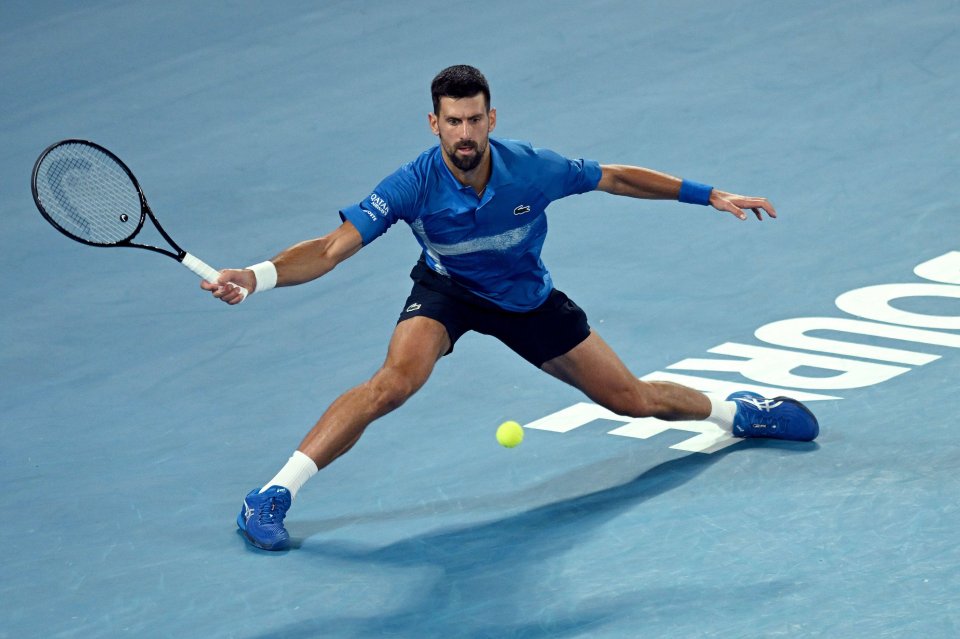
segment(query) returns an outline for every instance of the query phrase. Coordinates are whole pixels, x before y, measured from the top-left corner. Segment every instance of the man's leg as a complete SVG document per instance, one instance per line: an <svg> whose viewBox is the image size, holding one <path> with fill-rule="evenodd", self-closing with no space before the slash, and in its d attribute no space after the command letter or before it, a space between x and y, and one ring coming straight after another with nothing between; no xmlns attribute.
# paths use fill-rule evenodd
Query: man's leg
<svg viewBox="0 0 960 639"><path fill-rule="evenodd" d="M261 489L255 489L248 494L237 521L239 527L254 545L269 550L286 548L289 537L283 525L283 520L295 494L307 479L352 447L370 423L400 406L426 382L437 360L450 349L450 339L444 324L426 317L414 317L398 323L392 336L385 362L370 380L346 392L333 402L300 444L299 448L276 476Z"/></svg>
<svg viewBox="0 0 960 639"><path fill-rule="evenodd" d="M669 382L643 381L635 377L600 336L591 330L589 336L565 354L549 360L542 365L542 370L579 389L595 402L617 414L636 418L653 417L668 421L689 420L708 420L738 437L770 437L789 440L810 441L819 435L819 425L813 413L798 401L785 397L766 399L754 393L744 391L731 394L726 401L711 398L693 389Z"/></svg>
<svg viewBox="0 0 960 639"><path fill-rule="evenodd" d="M593 401L617 414L632 417L654 417L669 421L692 420L704 420L710 417L713 407L710 398L696 390L668 382L650 382L642 381L632 374L616 354L597 333L591 330L590 335L583 341L565 354L549 360L542 365L542 370L582 391Z"/></svg>
<svg viewBox="0 0 960 639"><path fill-rule="evenodd" d="M385 362L370 380L348 391L335 400L300 444L298 450L311 458L319 469L326 466L353 446L371 422L399 407L425 383L438 360L449 350L450 342L446 329L440 322L426 317L414 317L398 323L392 337Z"/></svg>

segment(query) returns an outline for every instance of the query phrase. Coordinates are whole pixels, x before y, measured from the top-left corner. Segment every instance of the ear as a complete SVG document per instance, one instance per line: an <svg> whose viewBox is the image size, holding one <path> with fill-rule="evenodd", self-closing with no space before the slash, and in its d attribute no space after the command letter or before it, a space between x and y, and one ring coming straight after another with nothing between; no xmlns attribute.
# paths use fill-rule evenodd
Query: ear
<svg viewBox="0 0 960 639"><path fill-rule="evenodd" d="M439 121L437 116L431 111L428 115L428 123L430 127L433 134L439 137Z"/></svg>
<svg viewBox="0 0 960 639"><path fill-rule="evenodd" d="M488 133L493 132L495 128L496 124L496 108L491 108L488 115L489 117L489 122Z"/></svg>

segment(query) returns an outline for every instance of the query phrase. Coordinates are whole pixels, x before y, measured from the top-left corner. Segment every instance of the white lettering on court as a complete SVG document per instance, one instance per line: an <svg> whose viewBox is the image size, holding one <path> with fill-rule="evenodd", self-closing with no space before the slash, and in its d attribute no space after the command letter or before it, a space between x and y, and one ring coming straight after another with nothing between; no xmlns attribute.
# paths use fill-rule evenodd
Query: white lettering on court
<svg viewBox="0 0 960 639"><path fill-rule="evenodd" d="M914 275L936 283L884 284L856 289L840 295L836 301L838 309L857 318L807 317L784 319L761 326L754 332L758 340L776 346L784 346L794 350L727 342L707 351L727 358L688 358L640 378L644 380L675 382L721 398L737 390L749 390L768 397L786 395L805 402L837 400L843 397L810 392L814 390L839 391L866 387L883 383L913 369L898 364L924 366L940 358L939 354L903 349L903 342L960 349L960 336L931 329L960 330L960 316L927 314L895 307L892 302L909 298L960 299L960 251L952 251L915 266ZM669 422L651 418L636 419L617 415L593 403L581 402L526 424L527 428L564 433L598 420L621 422L610 434L645 439L669 430L686 431L696 435L670 447L689 452L712 453L744 440L735 438L708 422ZM752 382L743 383L674 372L679 370L736 373ZM894 341L899 348L838 339L836 334ZM817 370L820 374L808 375L803 372Z"/></svg>

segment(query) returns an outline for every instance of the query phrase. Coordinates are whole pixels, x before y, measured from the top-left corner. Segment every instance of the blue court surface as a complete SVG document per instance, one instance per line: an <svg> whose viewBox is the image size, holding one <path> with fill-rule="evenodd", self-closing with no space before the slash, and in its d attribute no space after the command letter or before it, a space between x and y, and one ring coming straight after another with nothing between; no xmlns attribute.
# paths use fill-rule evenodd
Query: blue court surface
<svg viewBox="0 0 960 639"><path fill-rule="evenodd" d="M4 275L0 410L0 637L417 638L960 637L960 392L960 64L960 5L956 1L674 2L193 2L5 0L0 6L0 270ZM130 164L160 220L183 247L217 267L246 266L336 227L338 209L364 198L381 178L431 145L429 80L454 63L475 64L490 78L500 137L524 139L572 157L645 166L774 201L780 219L744 222L702 207L586 194L554 203L544 258L557 284L586 310L593 325L638 376L679 381L709 392L780 389L807 402L821 420L822 436L812 444L725 439L708 427L611 416L483 335L467 335L417 396L369 429L358 445L303 488L287 519L295 547L279 554L253 550L233 523L244 494L273 476L331 400L378 369L420 250L406 225L399 225L319 282L258 296L233 309L199 291L197 278L169 259L142 251L86 248L56 233L36 211L28 188L33 161L46 146L65 137L92 138ZM528 426L523 445L505 450L493 439L497 424L509 418Z"/></svg>

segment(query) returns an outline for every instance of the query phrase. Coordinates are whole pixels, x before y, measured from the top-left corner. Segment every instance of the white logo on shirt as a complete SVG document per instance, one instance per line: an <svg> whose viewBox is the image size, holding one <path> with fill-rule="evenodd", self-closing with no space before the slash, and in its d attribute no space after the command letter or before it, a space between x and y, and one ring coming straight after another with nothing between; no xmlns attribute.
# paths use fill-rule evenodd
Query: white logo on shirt
<svg viewBox="0 0 960 639"><path fill-rule="evenodd" d="M422 219L415 220L410 226L420 237L433 256L453 256L464 255L484 251L491 251L504 252L512 250L523 243L535 229L541 220L535 217L525 225L496 235L481 237L450 244L441 244L432 242L427 235Z"/></svg>
<svg viewBox="0 0 960 639"><path fill-rule="evenodd" d="M516 215L521 215L529 212L532 208L528 205L519 205L514 209L513 214Z"/></svg>
<svg viewBox="0 0 960 639"><path fill-rule="evenodd" d="M366 213L374 222L378 221L378 219L376 215L372 212L366 209L362 209L364 213Z"/></svg>
<svg viewBox="0 0 960 639"><path fill-rule="evenodd" d="M370 200L374 208L384 216L387 216L389 213L389 207L386 201L375 193L371 193Z"/></svg>

